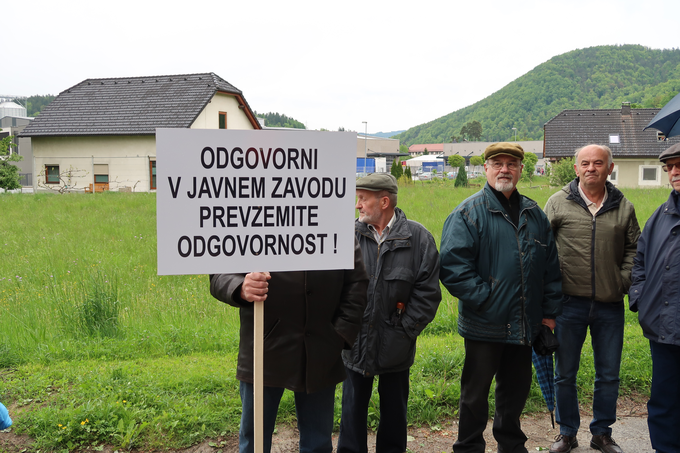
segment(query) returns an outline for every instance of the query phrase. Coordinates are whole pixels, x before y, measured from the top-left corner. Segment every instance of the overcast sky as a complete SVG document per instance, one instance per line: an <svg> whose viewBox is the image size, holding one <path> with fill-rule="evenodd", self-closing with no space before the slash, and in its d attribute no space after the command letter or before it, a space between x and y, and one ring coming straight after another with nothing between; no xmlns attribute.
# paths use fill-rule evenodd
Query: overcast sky
<svg viewBox="0 0 680 453"><path fill-rule="evenodd" d="M310 129L347 129L363 132L367 120L369 133L407 129L440 117L481 100L552 57L576 49L600 45L639 44L658 49L680 47L680 0L663 0L646 2L609 0L475 1L428 0L354 1L193 0L180 3L120 0L113 2L63 0L5 1L1 7L3 47L0 77L0 95L56 94L88 78L143 76L214 72L242 91L250 106L259 112L280 112L303 122Z"/></svg>

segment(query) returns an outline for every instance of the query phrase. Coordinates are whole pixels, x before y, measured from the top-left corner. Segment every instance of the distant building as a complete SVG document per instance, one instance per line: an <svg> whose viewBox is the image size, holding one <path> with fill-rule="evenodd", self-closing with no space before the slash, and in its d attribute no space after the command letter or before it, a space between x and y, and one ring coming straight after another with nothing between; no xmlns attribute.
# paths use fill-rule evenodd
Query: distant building
<svg viewBox="0 0 680 453"><path fill-rule="evenodd" d="M0 139L9 135L13 137L12 142L15 146L10 149L11 153L15 153L22 156L22 160L18 162L11 163L19 168L20 184L23 186L32 186L33 162L33 158L30 138L18 138L19 135L34 118L25 116L21 117L13 116L0 116ZM23 108L23 114L27 111Z"/></svg>
<svg viewBox="0 0 680 453"><path fill-rule="evenodd" d="M361 134L357 134L357 173L361 174L374 172L379 173L389 172L394 160L407 156L399 153L400 144L398 139L387 138L376 136ZM364 158L367 158L366 169L364 167Z"/></svg>
<svg viewBox="0 0 680 453"><path fill-rule="evenodd" d="M27 117L27 112L26 108L14 102L10 101L4 101L0 98L0 119L7 116L12 117Z"/></svg>
<svg viewBox="0 0 680 453"><path fill-rule="evenodd" d="M621 109L588 109L564 110L544 125L544 154L546 159L552 162L568 157L572 157L577 148L593 143L607 145L612 149L615 166L610 179L612 183L622 187L668 187L668 180L662 176L663 172L658 157L662 151L680 141L679 137L666 138L654 129L643 130L661 109L631 109L630 103L623 103Z"/></svg>
<svg viewBox="0 0 680 453"><path fill-rule="evenodd" d="M468 141L460 143L444 143L444 157L448 162L448 157L452 155L459 155L465 158L466 165L470 166L470 158L474 156L482 156L486 148L491 144L496 142L481 142ZM543 141L518 141L512 143L516 143L523 147L525 153L534 153L538 159L536 166L537 170L544 168L543 149ZM474 167L481 171L482 168Z"/></svg>
<svg viewBox="0 0 680 453"><path fill-rule="evenodd" d="M414 157L406 161L406 165L410 168L411 172L414 176L423 172L424 171L428 171L432 169L438 170L440 174L446 170L447 165L441 155L421 155L420 156Z"/></svg>
<svg viewBox="0 0 680 453"><path fill-rule="evenodd" d="M147 191L156 189L156 149L155 128L231 129L262 129L240 90L213 73L198 74L143 77L88 79L60 93L19 136L31 138L35 164L33 182L56 187L72 184L75 191L90 187L95 190L124 190ZM71 182L63 180L63 173L73 171L75 175Z"/></svg>
<svg viewBox="0 0 680 453"><path fill-rule="evenodd" d="M444 146L443 142L438 144L414 144L409 147L409 154L413 157L424 155L426 149L428 154L429 155L434 155L436 156L444 154Z"/></svg>

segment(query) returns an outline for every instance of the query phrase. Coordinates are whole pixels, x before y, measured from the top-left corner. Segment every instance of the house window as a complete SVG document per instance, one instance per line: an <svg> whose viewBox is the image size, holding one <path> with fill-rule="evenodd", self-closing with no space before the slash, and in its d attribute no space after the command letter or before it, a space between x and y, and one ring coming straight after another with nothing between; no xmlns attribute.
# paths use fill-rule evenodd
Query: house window
<svg viewBox="0 0 680 453"><path fill-rule="evenodd" d="M150 189L152 190L156 190L157 186L156 185L156 161L150 161Z"/></svg>
<svg viewBox="0 0 680 453"><path fill-rule="evenodd" d="M641 186L648 185L659 185L661 184L660 180L661 168L660 166L652 165L641 165L639 168L639 180L638 184Z"/></svg>
<svg viewBox="0 0 680 453"><path fill-rule="evenodd" d="M109 184L109 177L108 164L94 164L94 183L104 183Z"/></svg>
<svg viewBox="0 0 680 453"><path fill-rule="evenodd" d="M657 141L665 141L666 139L666 137L663 132L659 131L657 131Z"/></svg>
<svg viewBox="0 0 680 453"><path fill-rule="evenodd" d="M619 144L620 142L619 134L610 134L609 137L609 143L612 144Z"/></svg>
<svg viewBox="0 0 680 453"><path fill-rule="evenodd" d="M46 184L60 184L59 165L46 165L45 169L46 181L45 179Z"/></svg>
<svg viewBox="0 0 680 453"><path fill-rule="evenodd" d="M615 165L613 170L611 174L609 175L608 179L612 184L617 185L618 185L618 165Z"/></svg>
<svg viewBox="0 0 680 453"><path fill-rule="evenodd" d="M227 113L225 112L219 112L219 123L218 128L221 129L227 129Z"/></svg>

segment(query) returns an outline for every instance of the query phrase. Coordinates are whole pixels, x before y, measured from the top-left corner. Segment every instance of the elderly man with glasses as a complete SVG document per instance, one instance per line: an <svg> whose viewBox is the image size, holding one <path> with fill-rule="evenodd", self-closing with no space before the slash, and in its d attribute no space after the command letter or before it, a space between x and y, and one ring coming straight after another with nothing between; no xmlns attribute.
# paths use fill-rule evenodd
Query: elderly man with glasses
<svg viewBox="0 0 680 453"><path fill-rule="evenodd" d="M495 143L486 148L484 155L487 181L483 189L459 204L446 220L442 234L440 254L440 279L449 292L459 300L458 331L465 340L466 355L461 378L458 439L453 446L454 453L481 453L485 451L484 433L488 417L488 395L494 376L496 381L493 433L498 443L498 452L526 453L526 437L521 428L520 417L528 396L532 380L532 345L543 323L553 329L556 317L561 313L561 279L557 251L550 224L544 213L533 200L519 194L516 187L521 175L524 150L516 143Z"/></svg>
<svg viewBox="0 0 680 453"><path fill-rule="evenodd" d="M672 191L668 200L657 209L647 221L638 243L632 274L633 283L629 293L630 310L636 312L645 337L649 339L652 359L652 382L650 399L648 403L648 424L652 447L659 453L680 452L680 438L677 431L680 426L680 386L677 379L680 374L680 142L665 150L659 157L668 176Z"/></svg>

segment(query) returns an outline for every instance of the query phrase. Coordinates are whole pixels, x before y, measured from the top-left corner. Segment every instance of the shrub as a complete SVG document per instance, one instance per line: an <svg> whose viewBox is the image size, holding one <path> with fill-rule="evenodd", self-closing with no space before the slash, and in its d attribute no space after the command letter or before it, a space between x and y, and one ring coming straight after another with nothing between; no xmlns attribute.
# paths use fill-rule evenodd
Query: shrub
<svg viewBox="0 0 680 453"><path fill-rule="evenodd" d="M403 175L403 171L404 171L401 164L400 159L395 159L391 167L391 173L397 180Z"/></svg>
<svg viewBox="0 0 680 453"><path fill-rule="evenodd" d="M575 161L573 157L569 158L565 158L552 165L551 164L550 177L550 184L554 186L563 186L567 184L576 177L574 166Z"/></svg>
<svg viewBox="0 0 680 453"><path fill-rule="evenodd" d="M456 187L467 187L468 183L467 176L464 164L463 164L459 166L458 172L454 185Z"/></svg>

